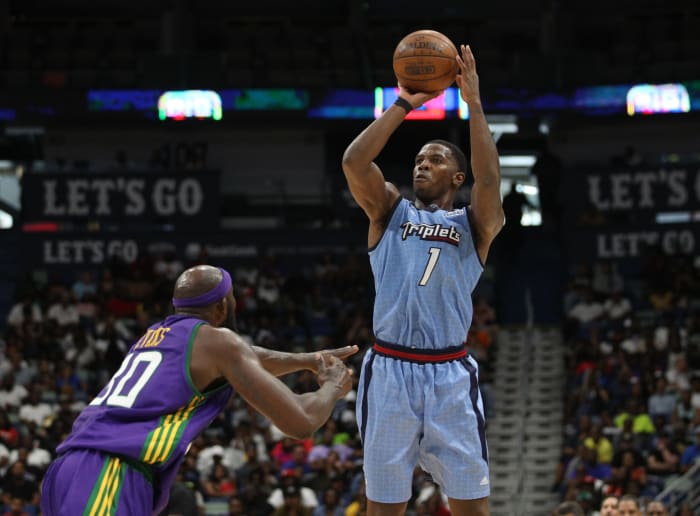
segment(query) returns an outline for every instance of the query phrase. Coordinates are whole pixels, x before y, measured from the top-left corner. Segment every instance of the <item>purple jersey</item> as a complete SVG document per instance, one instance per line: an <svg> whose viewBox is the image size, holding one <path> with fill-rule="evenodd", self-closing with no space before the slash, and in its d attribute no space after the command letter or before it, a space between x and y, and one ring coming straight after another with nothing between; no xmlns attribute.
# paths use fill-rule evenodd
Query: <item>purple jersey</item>
<svg viewBox="0 0 700 516"><path fill-rule="evenodd" d="M195 387L190 375L190 359L192 346L197 330L205 321L190 316L173 315L154 325L132 346L117 372L99 394L81 413L75 421L70 436L56 449L59 454L78 449L90 449L104 452L142 463L152 470L156 513L167 503L170 486L191 441L204 430L226 405L233 391L228 383L210 392L202 393Z"/></svg>

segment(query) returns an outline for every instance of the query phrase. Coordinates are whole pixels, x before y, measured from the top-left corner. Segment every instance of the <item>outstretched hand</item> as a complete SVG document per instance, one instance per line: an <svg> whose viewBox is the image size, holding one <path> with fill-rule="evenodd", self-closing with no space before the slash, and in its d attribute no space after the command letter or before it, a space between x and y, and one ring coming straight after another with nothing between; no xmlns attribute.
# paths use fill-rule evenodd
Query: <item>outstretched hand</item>
<svg viewBox="0 0 700 516"><path fill-rule="evenodd" d="M335 357L341 360L343 360L352 355L358 352L358 345L352 345L334 349L328 349L322 350L318 352L322 357L331 356ZM316 360L311 361L310 368L314 373L319 374L319 360L315 359Z"/></svg>
<svg viewBox="0 0 700 516"><path fill-rule="evenodd" d="M318 375L318 383L322 386L329 381L337 388L337 399L343 398L352 389L353 383L353 371L345 366L342 360L330 354L324 354L318 352L314 354L314 361L317 365Z"/></svg>
<svg viewBox="0 0 700 516"><path fill-rule="evenodd" d="M457 54L456 59L461 72L456 76L456 81L459 88L462 99L466 102L475 101L479 100L480 95L479 88L479 78L476 70L475 59L469 45L460 45L461 51L461 56Z"/></svg>

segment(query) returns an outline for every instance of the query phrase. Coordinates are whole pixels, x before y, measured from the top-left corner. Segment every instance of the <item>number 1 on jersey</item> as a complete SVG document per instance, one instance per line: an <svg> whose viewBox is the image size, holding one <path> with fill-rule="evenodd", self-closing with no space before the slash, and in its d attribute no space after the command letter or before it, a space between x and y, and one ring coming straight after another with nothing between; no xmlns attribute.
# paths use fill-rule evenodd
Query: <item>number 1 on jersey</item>
<svg viewBox="0 0 700 516"><path fill-rule="evenodd" d="M430 255L423 274L421 279L419 282L419 286L425 286L428 282L433 271L438 261L439 256L442 248L432 247L429 250L429 255Z"/></svg>

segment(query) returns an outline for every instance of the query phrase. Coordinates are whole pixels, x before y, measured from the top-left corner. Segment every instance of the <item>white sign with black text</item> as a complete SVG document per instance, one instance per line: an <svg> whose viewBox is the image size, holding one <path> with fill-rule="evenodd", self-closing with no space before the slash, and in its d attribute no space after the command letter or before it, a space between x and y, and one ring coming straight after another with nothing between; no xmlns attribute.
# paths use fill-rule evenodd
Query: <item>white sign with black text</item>
<svg viewBox="0 0 700 516"><path fill-rule="evenodd" d="M210 217L210 220L217 216L219 192L218 175L213 174L166 176L162 174L82 175L40 174L27 174L23 180L23 214L25 221L68 220L83 218L92 219L111 219L121 221L128 219L146 221L150 218L196 219Z"/></svg>
<svg viewBox="0 0 700 516"><path fill-rule="evenodd" d="M682 209L690 205L700 205L700 171L681 168L674 168L666 169L662 168L656 170L621 172L614 172L606 171L586 175L588 198L589 202L600 211L654 209Z"/></svg>

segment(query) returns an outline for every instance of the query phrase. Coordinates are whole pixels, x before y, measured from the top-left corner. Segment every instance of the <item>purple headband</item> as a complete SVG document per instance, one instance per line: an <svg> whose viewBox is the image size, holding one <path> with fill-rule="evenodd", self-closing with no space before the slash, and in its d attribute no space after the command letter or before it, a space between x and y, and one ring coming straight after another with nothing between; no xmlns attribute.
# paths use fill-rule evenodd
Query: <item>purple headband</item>
<svg viewBox="0 0 700 516"><path fill-rule="evenodd" d="M232 286L232 280L230 274L222 268L218 268L222 273L222 280L217 286L207 292L197 296L186 298L173 298L172 301L173 306L177 308L182 307L203 307L225 298Z"/></svg>

